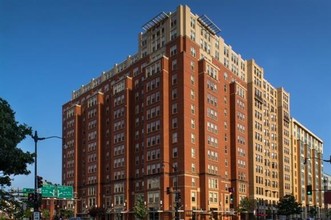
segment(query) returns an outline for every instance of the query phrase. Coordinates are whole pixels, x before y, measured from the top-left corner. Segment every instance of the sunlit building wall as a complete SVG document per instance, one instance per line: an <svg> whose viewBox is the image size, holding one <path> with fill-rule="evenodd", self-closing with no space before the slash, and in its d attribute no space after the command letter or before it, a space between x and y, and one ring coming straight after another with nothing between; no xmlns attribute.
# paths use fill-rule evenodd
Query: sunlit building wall
<svg viewBox="0 0 331 220"><path fill-rule="evenodd" d="M247 61L247 69L249 105L249 139L250 151L249 155L251 163L249 168L250 176L250 196L258 201L257 215L265 215L268 209L275 213L276 205L282 195L291 194L291 188L290 148L289 113L289 94L282 88L275 89L265 78L263 68L258 65L254 60Z"/></svg>
<svg viewBox="0 0 331 220"><path fill-rule="evenodd" d="M316 207L320 210L324 205L324 201L323 194L325 185L324 185L323 164L323 141L317 136L297 120L293 118L291 119L292 137L292 149L293 161L292 165L293 169L293 194L300 203L302 203L302 208L303 206L305 212L311 207ZM312 195L307 195L306 189L307 185L312 185Z"/></svg>

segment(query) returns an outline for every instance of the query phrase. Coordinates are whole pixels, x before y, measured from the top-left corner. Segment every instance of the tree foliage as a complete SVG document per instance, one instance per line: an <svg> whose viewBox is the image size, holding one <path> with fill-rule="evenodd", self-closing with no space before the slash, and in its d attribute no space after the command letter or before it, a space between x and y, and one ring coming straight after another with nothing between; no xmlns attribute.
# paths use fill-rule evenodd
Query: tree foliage
<svg viewBox="0 0 331 220"><path fill-rule="evenodd" d="M256 209L257 203L257 201L255 199L246 197L242 199L239 204L239 210L237 211L242 212L252 212Z"/></svg>
<svg viewBox="0 0 331 220"><path fill-rule="evenodd" d="M137 217L135 218L141 219L145 219L148 214L148 210L144 203L144 201L143 197L138 197L134 207L133 206L134 214Z"/></svg>
<svg viewBox="0 0 331 220"><path fill-rule="evenodd" d="M1 98L0 99L0 186L10 186L11 182L10 175L27 175L31 172L27 169L27 165L34 162L34 153L24 152L19 148L17 146L27 135L31 135L31 128L24 124L19 124L15 119L15 112L11 108L8 102Z"/></svg>
<svg viewBox="0 0 331 220"><path fill-rule="evenodd" d="M326 210L326 216L328 220L330 216L331 218L331 210Z"/></svg>
<svg viewBox="0 0 331 220"><path fill-rule="evenodd" d="M29 218L30 219L31 218L32 219L33 212L32 209L29 208L25 209L25 210L23 214L23 218Z"/></svg>
<svg viewBox="0 0 331 220"><path fill-rule="evenodd" d="M47 209L43 209L41 212L41 214L42 218L47 219L51 218L50 217L50 211Z"/></svg>
<svg viewBox="0 0 331 220"><path fill-rule="evenodd" d="M13 192L9 192L2 190L0 190L0 208L1 212L5 213L5 215L9 218L19 218L23 216L24 214L23 210L22 205L15 197L12 193Z"/></svg>
<svg viewBox="0 0 331 220"><path fill-rule="evenodd" d="M316 207L310 207L309 210L309 216L313 218L316 217L316 216L318 212Z"/></svg>
<svg viewBox="0 0 331 220"><path fill-rule="evenodd" d="M289 216L295 214L300 214L301 212L301 204L297 202L296 201L294 196L292 195L285 195L285 196L281 198L277 205L278 210L278 214L281 215Z"/></svg>
<svg viewBox="0 0 331 220"><path fill-rule="evenodd" d="M98 217L102 216L106 214L106 212L105 208L101 207L92 207L89 211L89 215L92 217Z"/></svg>
<svg viewBox="0 0 331 220"><path fill-rule="evenodd" d="M53 220L68 219L74 216L74 211L70 209L64 209L60 208L62 209L56 209L56 213L55 214L52 218ZM48 210L46 209L44 210L46 215L50 215L50 213L47 213ZM48 218L43 215L42 217L46 219L49 219L50 216Z"/></svg>

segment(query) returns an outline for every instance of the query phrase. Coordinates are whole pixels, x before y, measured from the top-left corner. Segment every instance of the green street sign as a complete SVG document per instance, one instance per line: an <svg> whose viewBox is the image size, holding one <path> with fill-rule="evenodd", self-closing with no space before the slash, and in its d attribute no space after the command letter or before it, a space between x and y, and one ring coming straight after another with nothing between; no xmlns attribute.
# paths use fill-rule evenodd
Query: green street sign
<svg viewBox="0 0 331 220"><path fill-rule="evenodd" d="M42 197L53 198L57 196L56 190L56 186L52 185L47 185L43 186L41 190L42 194Z"/></svg>
<svg viewBox="0 0 331 220"><path fill-rule="evenodd" d="M57 195L58 199L73 199L73 187L71 186L57 186Z"/></svg>
<svg viewBox="0 0 331 220"><path fill-rule="evenodd" d="M71 186L64 186L48 185L44 185L41 189L41 193L43 198L48 198L67 199L73 199L73 187ZM26 197L27 197L29 193L33 193L36 191L32 188L23 188L23 196Z"/></svg>
<svg viewBox="0 0 331 220"><path fill-rule="evenodd" d="M23 197L27 197L29 193L33 193L36 191L32 188L23 188Z"/></svg>

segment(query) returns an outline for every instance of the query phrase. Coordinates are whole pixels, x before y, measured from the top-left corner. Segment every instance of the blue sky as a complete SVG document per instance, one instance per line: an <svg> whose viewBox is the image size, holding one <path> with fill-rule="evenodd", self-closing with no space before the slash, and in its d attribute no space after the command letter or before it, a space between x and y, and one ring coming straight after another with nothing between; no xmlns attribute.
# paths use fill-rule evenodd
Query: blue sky
<svg viewBox="0 0 331 220"><path fill-rule="evenodd" d="M44 137L62 134L61 113L62 105L71 99L71 92L100 75L102 71L111 69L115 63L120 63L129 55L135 54L137 50L137 37L143 25L161 11L167 12L174 11L179 4L188 4L193 12L200 15L205 14L222 30L220 34L244 59L253 59L264 68L266 79L276 87L283 87L291 94L291 115L312 131L324 141L324 158L328 159L331 154L331 117L328 117L331 111L330 93L331 73L331 1L327 0L203 0L180 1L148 0L139 1L135 0L108 1L94 0L23 0L0 0L0 96L8 101L16 113L16 119L21 123L26 123ZM61 139L50 139L38 142L38 173L45 179L54 183L61 183ZM16 176L13 187L33 187L33 176ZM26 151L34 152L34 141L28 138L19 145ZM331 164L324 164L324 170L331 175ZM33 166L29 167L33 174Z"/></svg>

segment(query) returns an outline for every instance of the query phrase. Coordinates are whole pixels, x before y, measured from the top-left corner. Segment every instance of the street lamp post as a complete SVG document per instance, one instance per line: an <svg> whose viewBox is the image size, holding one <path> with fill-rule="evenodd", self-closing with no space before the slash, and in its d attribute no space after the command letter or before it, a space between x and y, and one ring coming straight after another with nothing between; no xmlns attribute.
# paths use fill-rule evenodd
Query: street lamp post
<svg viewBox="0 0 331 220"><path fill-rule="evenodd" d="M123 206L121 213L121 220L125 219L126 207L127 203L125 202L124 201Z"/></svg>
<svg viewBox="0 0 331 220"><path fill-rule="evenodd" d="M330 154L330 159L329 160L315 157L316 158L305 157L304 160L303 164L306 165L308 160L313 159L321 160L321 161L330 163L331 165L331 156Z"/></svg>
<svg viewBox="0 0 331 220"><path fill-rule="evenodd" d="M172 168L173 168L176 179L175 192L175 204L176 202L175 209L175 220L179 220L180 219L179 216L179 197L178 182L178 171L177 166L172 166Z"/></svg>
<svg viewBox="0 0 331 220"><path fill-rule="evenodd" d="M178 171L177 166L171 165L169 162L163 161L163 163L168 163L170 167L170 164L173 169L173 171L175 175L176 180L175 189L175 220L179 220L180 219L179 214L179 209L180 201L179 203L180 198L179 198L180 196L178 195L180 195L178 187Z"/></svg>
<svg viewBox="0 0 331 220"><path fill-rule="evenodd" d="M38 141L47 139L56 138L64 140L63 139L63 138L58 136L40 137L39 138L38 134L36 130L33 136L32 134L31 136L34 141L35 145L35 156L34 179L34 213L38 213L38 215L37 219L41 218L40 217L39 212L39 204L37 200L38 198L38 184L37 167L37 147Z"/></svg>

